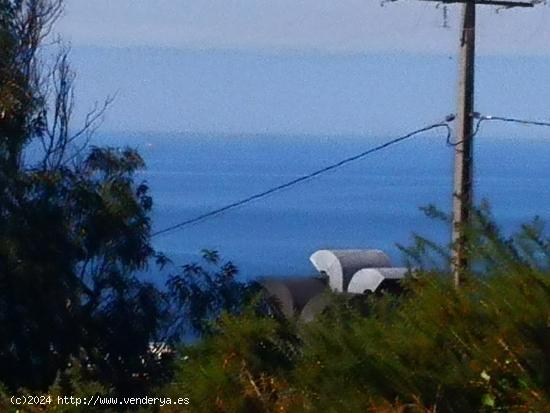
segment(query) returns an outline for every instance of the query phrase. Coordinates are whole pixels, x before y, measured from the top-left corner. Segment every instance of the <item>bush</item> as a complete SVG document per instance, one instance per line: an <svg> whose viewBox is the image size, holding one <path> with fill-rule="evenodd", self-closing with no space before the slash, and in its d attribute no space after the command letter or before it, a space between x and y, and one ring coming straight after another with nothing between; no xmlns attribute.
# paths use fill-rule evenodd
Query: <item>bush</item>
<svg viewBox="0 0 550 413"><path fill-rule="evenodd" d="M185 347L180 352L181 356L175 382L168 390L169 394L181 397L191 397L190 412L244 412L285 411L287 405L297 402L284 377L294 365L297 356L295 352L298 347L293 324L258 315L250 308L242 314L237 316L225 315L218 321L216 334L205 338L197 345Z"/></svg>
<svg viewBox="0 0 550 413"><path fill-rule="evenodd" d="M501 235L484 208L475 212L476 220L469 237L472 268L466 283L458 290L453 287L447 267L449 253L418 236L409 256L420 269L405 283L403 295L367 299L368 315L363 312L365 301L336 296L327 311L310 324L302 325L290 321L255 316L251 311L241 316L225 316L213 336L183 351L179 361L178 382L169 391L183 393L191 398L193 411L242 412L391 412L543 412L550 404L550 312L549 243L543 237L543 227L538 220L524 227L518 236L506 238ZM430 253L436 253L440 259L432 259Z"/></svg>

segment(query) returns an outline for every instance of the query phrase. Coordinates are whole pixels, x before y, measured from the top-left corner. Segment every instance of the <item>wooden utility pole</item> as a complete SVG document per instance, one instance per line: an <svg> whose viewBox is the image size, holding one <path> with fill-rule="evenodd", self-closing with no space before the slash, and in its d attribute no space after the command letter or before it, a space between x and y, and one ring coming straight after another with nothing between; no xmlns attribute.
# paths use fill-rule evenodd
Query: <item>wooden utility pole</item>
<svg viewBox="0 0 550 413"><path fill-rule="evenodd" d="M455 287L459 286L464 270L468 267L467 252L467 240L463 230L469 221L473 195L472 191L473 177L473 127L474 93L475 55L475 41L476 7L475 0L469 0L463 5L460 47L458 94L458 103L456 117L456 134L454 174L453 207L452 236L453 247L452 268Z"/></svg>
<svg viewBox="0 0 550 413"><path fill-rule="evenodd" d="M454 174L452 238L453 244L452 269L455 286L459 286L469 265L467 246L468 242L466 230L470 222L470 215L473 205L473 136L475 55L476 5L491 5L505 8L520 7L533 7L534 3L499 0L422 0L426 1L435 1L446 4L453 3L463 3L460 49L458 93L458 104L456 116L456 136Z"/></svg>

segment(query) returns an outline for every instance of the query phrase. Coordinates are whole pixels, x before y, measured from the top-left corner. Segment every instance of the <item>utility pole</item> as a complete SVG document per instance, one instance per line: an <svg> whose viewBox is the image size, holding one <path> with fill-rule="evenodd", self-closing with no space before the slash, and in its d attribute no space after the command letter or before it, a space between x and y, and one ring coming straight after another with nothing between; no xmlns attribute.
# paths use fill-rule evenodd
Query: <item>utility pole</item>
<svg viewBox="0 0 550 413"><path fill-rule="evenodd" d="M473 137L475 56L476 5L485 5L498 6L503 8L524 7L534 7L534 2L522 2L502 0L420 0L424 1L434 1L445 4L454 3L462 3L462 21L460 43L459 78L458 87L458 104L456 116L456 136L454 170L452 240L453 244L452 267L454 285L458 288L469 266L467 246L468 242L466 230L470 222L470 216L473 205Z"/></svg>
<svg viewBox="0 0 550 413"><path fill-rule="evenodd" d="M476 7L475 0L466 0L462 7L462 26L461 30L457 111L456 116L456 137L454 167L454 182L453 197L452 242L453 247L452 268L455 287L459 286L465 270L468 266L467 253L467 241L464 229L468 223L473 202L473 123L474 101L475 51L475 43Z"/></svg>

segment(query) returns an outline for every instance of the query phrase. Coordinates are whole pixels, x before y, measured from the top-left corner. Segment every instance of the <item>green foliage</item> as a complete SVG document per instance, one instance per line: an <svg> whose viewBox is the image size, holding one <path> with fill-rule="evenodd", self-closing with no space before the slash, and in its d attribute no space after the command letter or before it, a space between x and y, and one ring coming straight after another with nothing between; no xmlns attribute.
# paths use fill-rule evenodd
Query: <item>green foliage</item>
<svg viewBox="0 0 550 413"><path fill-rule="evenodd" d="M167 283L168 291L173 307L173 312L178 315L172 324L173 333L177 336L187 333L201 336L211 332L213 322L224 312L232 314L238 314L243 307L254 295L257 289L254 283L244 283L237 280L238 269L231 261L223 262L217 251L206 250L202 251L203 264L193 263L185 265L181 268L181 272L169 276Z"/></svg>
<svg viewBox="0 0 550 413"><path fill-rule="evenodd" d="M506 411L540 411L550 399L548 391L550 362L547 351L550 341L548 318L550 311L550 284L546 275L495 276L482 282L474 282L459 291L455 290L450 283L440 278L425 276L411 283L407 295L397 309L389 316L376 308L372 317L364 318L358 315L334 319L322 319L307 327L304 362L297 368L301 379L319 405L333 405L335 411L348 411L350 400L358 401L364 396L389 400L397 399L408 402L418 400L441 411L483 411L484 405L491 401L496 408ZM338 393L329 390L340 382L342 387ZM349 411L358 411L359 405Z"/></svg>
<svg viewBox="0 0 550 413"><path fill-rule="evenodd" d="M196 346L186 347L180 350L181 358L174 382L168 390L169 394L180 395L185 394L191 398L190 412L246 412L285 411L287 404L296 402L295 397L290 395L288 386L283 377L288 373L294 364L296 357L297 340L293 324L258 315L249 307L244 313L238 316L223 315L219 321L217 334L205 338Z"/></svg>
<svg viewBox="0 0 550 413"><path fill-rule="evenodd" d="M169 379L172 373L164 359L158 360L149 350L150 343L179 337L189 325L193 333L205 334L209 324L224 310L236 314L249 287L236 281L237 268L230 262L222 263L216 252L204 252L206 266L188 265L168 280L168 291L160 291L153 284L141 281L136 275L155 260L161 269L170 263L167 257L154 251L150 243L150 214L153 204L147 183L135 181L136 173L145 166L139 154L131 148L92 147L89 141L110 100L87 114L81 129L76 129L71 122L74 74L70 68L66 47L48 37L62 11L63 0L0 0L0 331L0 380L12 391L24 388L34 391L47 389L69 364L78 365L86 383L98 383L119 394L144 394L154 386Z"/></svg>
<svg viewBox="0 0 550 413"><path fill-rule="evenodd" d="M366 301L337 295L327 311L310 324L296 325L283 320L247 315L224 318L217 334L191 348L183 349L177 383L170 389L188 394L200 411L239 412L257 411L262 412L339 412L544 412L550 404L550 282L548 246L540 220L525 226L518 235L508 238L500 233L484 208L475 213L476 220L471 235L471 258L476 262L467 283L458 290L453 287L447 267L437 268L435 259L422 260L430 251L440 258L444 248L421 241L422 252L412 257L428 268L418 270L403 284L404 292L399 296L370 297ZM264 351L266 342L269 356Z"/></svg>
<svg viewBox="0 0 550 413"><path fill-rule="evenodd" d="M70 70L65 49L50 59L52 67L46 69L42 44L62 10L61 0L0 0L0 379L12 392L21 387L45 390L73 358L90 367L95 379L122 392L143 391L149 385L145 379L159 368L149 355L149 342L155 339L166 315L165 296L151 284L140 281L135 274L146 267L154 252L149 242L151 201L146 183L135 183L135 173L145 165L138 153L130 148L119 149L90 147L87 143L103 111L90 111L81 130L75 130L71 122L73 74ZM34 157L27 156L32 148Z"/></svg>

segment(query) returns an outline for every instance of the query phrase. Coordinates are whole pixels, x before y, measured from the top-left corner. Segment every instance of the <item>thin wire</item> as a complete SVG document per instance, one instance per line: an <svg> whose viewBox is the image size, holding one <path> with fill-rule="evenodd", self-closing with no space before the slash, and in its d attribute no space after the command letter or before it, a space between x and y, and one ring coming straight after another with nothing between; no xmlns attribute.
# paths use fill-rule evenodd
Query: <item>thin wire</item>
<svg viewBox="0 0 550 413"><path fill-rule="evenodd" d="M318 170L285 183L248 197L225 206L173 225L155 232L150 236L155 237L218 215L222 213L275 193L328 172L336 169L393 145L411 138L419 134L432 130L440 128L445 128L447 132L447 140L449 140L452 132L448 123L454 118L452 115L447 117L445 121L437 123L418 129L407 134L382 144L358 154L344 159L338 162Z"/></svg>
<svg viewBox="0 0 550 413"><path fill-rule="evenodd" d="M472 114L473 118L477 119L472 134L472 138L476 136L480 129L482 123L486 121L497 121L527 125L550 127L550 122L538 121L523 119L506 117L486 115L482 115L476 112ZM452 142L449 138L446 143L450 146L456 146L462 143L461 141Z"/></svg>
<svg viewBox="0 0 550 413"><path fill-rule="evenodd" d="M481 115L477 113L474 113L474 117L478 119L472 136L474 136L478 133L482 123L486 121L498 121L511 123L515 123L527 125L550 127L550 122L537 121L515 118L496 116L485 115Z"/></svg>

